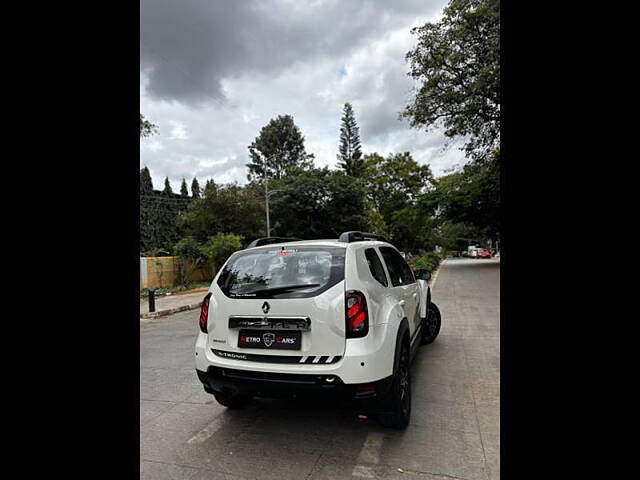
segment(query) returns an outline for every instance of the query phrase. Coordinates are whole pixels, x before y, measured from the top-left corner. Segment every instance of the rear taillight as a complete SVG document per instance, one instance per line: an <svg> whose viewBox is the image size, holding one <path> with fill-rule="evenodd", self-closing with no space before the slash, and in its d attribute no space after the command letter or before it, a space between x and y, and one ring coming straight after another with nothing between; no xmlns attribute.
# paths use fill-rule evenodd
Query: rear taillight
<svg viewBox="0 0 640 480"><path fill-rule="evenodd" d="M207 326L208 317L209 309L209 304L211 293L208 293L205 297L201 305L201 310L200 314L199 323L200 330L204 333L208 333Z"/></svg>
<svg viewBox="0 0 640 480"><path fill-rule="evenodd" d="M346 338L359 338L367 335L369 326L367 306L364 294L358 291L350 290L345 293L346 321Z"/></svg>

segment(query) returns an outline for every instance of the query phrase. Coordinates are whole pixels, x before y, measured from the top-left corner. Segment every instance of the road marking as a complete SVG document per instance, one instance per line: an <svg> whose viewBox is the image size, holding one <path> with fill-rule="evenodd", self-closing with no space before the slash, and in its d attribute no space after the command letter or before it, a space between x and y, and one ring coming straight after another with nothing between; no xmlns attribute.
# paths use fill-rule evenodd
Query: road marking
<svg viewBox="0 0 640 480"><path fill-rule="evenodd" d="M372 468L363 464L378 464L380 452L384 441L384 434L379 432L370 432L367 437L364 443L357 460L357 464L352 471L352 476L363 478L376 478Z"/></svg>
<svg viewBox="0 0 640 480"><path fill-rule="evenodd" d="M220 417L218 417L212 421L212 422L190 439L186 442L189 444L197 443L201 443L205 441L209 438L215 433L223 426L224 422Z"/></svg>

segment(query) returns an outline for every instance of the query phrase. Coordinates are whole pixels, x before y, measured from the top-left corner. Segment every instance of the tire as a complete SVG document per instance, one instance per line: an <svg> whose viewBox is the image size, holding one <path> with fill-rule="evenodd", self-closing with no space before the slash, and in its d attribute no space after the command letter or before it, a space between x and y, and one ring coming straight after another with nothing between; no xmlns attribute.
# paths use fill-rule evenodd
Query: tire
<svg viewBox="0 0 640 480"><path fill-rule="evenodd" d="M403 345L400 357L398 368L394 376L392 386L387 399L385 406L386 411L378 416L378 420L383 426L398 429L404 429L409 424L411 412L411 385L409 367L410 367L409 350L407 345Z"/></svg>
<svg viewBox="0 0 640 480"><path fill-rule="evenodd" d="M218 403L230 409L241 408L245 406L253 399L249 396L240 394L230 395L230 394L215 392L214 396Z"/></svg>
<svg viewBox="0 0 640 480"><path fill-rule="evenodd" d="M429 310L426 318L424 324L421 343L424 345L432 343L438 335L441 327L441 315L439 310L437 306L432 302L431 302L429 306Z"/></svg>

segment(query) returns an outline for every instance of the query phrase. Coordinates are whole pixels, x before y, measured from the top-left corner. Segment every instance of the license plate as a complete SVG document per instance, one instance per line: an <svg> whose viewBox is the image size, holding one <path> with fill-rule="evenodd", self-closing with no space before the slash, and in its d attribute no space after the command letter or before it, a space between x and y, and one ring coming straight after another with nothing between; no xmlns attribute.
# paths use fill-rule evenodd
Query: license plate
<svg viewBox="0 0 640 480"><path fill-rule="evenodd" d="M238 348L282 349L299 350L301 347L301 331L276 331L254 330L248 330L240 329L238 339Z"/></svg>

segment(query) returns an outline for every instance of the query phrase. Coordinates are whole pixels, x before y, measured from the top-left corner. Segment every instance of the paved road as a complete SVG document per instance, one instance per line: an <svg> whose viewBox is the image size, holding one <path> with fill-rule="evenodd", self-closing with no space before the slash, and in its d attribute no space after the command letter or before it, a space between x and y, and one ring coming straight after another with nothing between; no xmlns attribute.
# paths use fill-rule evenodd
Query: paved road
<svg viewBox="0 0 640 480"><path fill-rule="evenodd" d="M243 411L230 411L218 405L213 397L204 392L195 374L193 358L198 312L191 311L141 322L140 331L140 437L141 479L169 479L342 479L365 478L440 480L449 479L499 479L499 260L451 259L442 266L435 283L433 298L441 309L443 320L441 332L434 344L422 348L412 366L413 408L410 426L402 432L382 428L373 420L358 420L355 414L333 405L276 400L260 400Z"/></svg>

